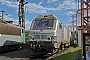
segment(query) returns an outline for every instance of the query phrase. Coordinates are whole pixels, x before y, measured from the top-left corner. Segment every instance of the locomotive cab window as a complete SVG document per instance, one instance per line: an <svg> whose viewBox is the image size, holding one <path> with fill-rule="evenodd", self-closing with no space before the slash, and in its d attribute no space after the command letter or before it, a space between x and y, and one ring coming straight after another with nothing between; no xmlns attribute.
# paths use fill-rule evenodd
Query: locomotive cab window
<svg viewBox="0 0 90 60"><path fill-rule="evenodd" d="M54 20L35 20L33 27L33 29L41 28L45 29L49 28L53 28L53 26Z"/></svg>

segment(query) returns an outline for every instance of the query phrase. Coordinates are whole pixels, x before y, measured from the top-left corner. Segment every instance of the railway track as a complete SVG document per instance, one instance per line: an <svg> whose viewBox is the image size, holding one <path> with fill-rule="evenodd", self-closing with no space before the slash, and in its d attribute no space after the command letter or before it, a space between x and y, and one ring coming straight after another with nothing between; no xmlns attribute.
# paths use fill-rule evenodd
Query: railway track
<svg viewBox="0 0 90 60"><path fill-rule="evenodd" d="M33 58L34 56L37 60L38 59L42 59L41 58L37 58L35 57L38 57L39 54L31 51L29 51L26 49L20 49L18 50L6 51L1 53L0 56L0 60L32 60ZM31 57L32 59L30 59Z"/></svg>
<svg viewBox="0 0 90 60"><path fill-rule="evenodd" d="M59 56L57 55L61 53L61 50L58 50L60 51L54 54L46 53L38 53L30 51L29 51L26 49L19 49L17 50L6 51L1 53L0 54L0 60L6 60L4 59L9 60L49 60L57 56ZM66 50L68 49L63 50L62 52Z"/></svg>
<svg viewBox="0 0 90 60"><path fill-rule="evenodd" d="M61 51L60 49L58 52L57 52L53 54L48 53L44 54L40 54L30 57L29 60L49 60L56 57L57 56L62 52L63 52L69 48L66 49Z"/></svg>
<svg viewBox="0 0 90 60"><path fill-rule="evenodd" d="M57 54L50 55L52 54L42 54L34 56L33 56L30 58L28 59L33 60L48 60L52 58L52 56L56 55Z"/></svg>

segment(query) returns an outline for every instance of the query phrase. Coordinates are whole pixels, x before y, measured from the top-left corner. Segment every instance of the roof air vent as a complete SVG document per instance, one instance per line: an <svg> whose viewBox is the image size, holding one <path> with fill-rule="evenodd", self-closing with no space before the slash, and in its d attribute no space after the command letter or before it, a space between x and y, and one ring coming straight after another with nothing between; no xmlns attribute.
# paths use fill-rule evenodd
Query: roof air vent
<svg viewBox="0 0 90 60"><path fill-rule="evenodd" d="M46 17L47 17L47 15L43 16Z"/></svg>

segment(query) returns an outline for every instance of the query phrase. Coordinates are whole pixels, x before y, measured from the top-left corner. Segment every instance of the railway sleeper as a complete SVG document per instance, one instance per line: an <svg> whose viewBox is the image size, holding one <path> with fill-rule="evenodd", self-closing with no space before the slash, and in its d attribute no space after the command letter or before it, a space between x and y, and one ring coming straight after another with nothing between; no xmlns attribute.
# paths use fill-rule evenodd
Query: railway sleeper
<svg viewBox="0 0 90 60"><path fill-rule="evenodd" d="M51 54L55 54L55 53L59 52L59 48L55 48L51 50Z"/></svg>

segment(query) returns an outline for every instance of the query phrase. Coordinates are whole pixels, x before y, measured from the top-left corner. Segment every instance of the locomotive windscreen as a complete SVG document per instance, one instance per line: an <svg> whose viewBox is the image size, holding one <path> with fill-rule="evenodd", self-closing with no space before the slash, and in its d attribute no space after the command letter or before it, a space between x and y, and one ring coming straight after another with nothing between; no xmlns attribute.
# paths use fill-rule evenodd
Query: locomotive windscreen
<svg viewBox="0 0 90 60"><path fill-rule="evenodd" d="M35 20L33 28L48 28L53 27L54 20Z"/></svg>

